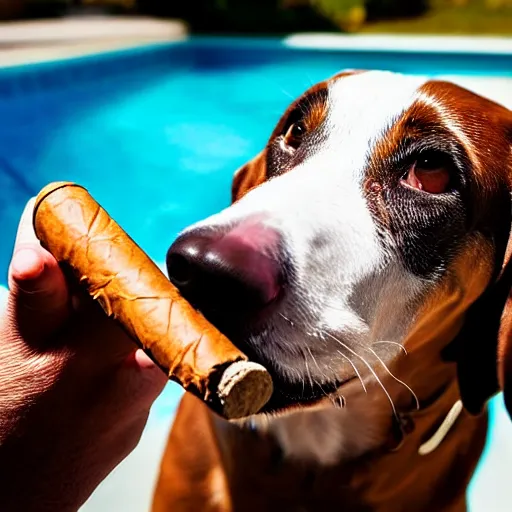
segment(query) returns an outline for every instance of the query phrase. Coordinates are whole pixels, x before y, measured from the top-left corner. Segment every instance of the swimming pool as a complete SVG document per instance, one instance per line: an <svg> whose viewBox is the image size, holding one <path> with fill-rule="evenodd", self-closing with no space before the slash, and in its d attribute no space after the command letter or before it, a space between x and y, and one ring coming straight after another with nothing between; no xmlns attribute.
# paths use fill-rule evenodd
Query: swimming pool
<svg viewBox="0 0 512 512"><path fill-rule="evenodd" d="M471 77L512 77L512 55L408 52L357 50L335 51L287 48L280 40L194 38L185 42L166 44L64 61L0 69L0 214L4 236L0 249L1 285L7 283L5 274L19 216L26 201L50 180L70 180L85 185L155 261L162 265L169 245L183 227L224 207L229 203L231 177L235 169L261 149L273 126L290 101L314 83L344 68L384 69L431 76L456 75ZM172 383L155 405L151 421L168 423L180 395L179 389Z"/></svg>

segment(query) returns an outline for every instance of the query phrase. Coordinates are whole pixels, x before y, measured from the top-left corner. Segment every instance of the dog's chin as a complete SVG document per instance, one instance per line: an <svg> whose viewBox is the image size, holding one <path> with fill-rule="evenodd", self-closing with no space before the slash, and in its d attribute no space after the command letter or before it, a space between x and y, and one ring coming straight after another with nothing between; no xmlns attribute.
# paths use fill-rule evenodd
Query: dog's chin
<svg viewBox="0 0 512 512"><path fill-rule="evenodd" d="M247 355L250 360L258 363L265 367L271 376L273 383L274 391L269 401L259 413L277 413L287 409L313 405L324 399L334 396L336 392L346 381L351 379L351 376L337 380L323 381L319 383L314 381L306 373L300 379L292 380L290 375L296 375L296 372L288 372L280 366L276 364L274 357L261 352L261 350L255 350L254 345L246 340L251 339L255 339L251 336L245 337L240 337L231 335L230 339L239 349Z"/></svg>
<svg viewBox="0 0 512 512"><path fill-rule="evenodd" d="M269 401L260 412L263 413L277 413L281 411L293 408L304 407L314 405L327 398L334 397L337 390L343 385L344 381L335 381L319 384L303 384L303 382L289 382L270 370L269 371L273 379L274 387L274 391Z"/></svg>
<svg viewBox="0 0 512 512"><path fill-rule="evenodd" d="M264 315L249 318L242 315L232 315L227 316L218 311L201 311L208 321L214 325L240 350L252 361L259 363L267 369L272 378L274 391L269 401L259 413L264 414L274 414L288 409L313 405L333 395L346 381L351 379L352 375L344 377L338 380L323 381L319 383L315 382L306 374L296 380L292 380L291 375L296 375L296 371L286 371L275 362L275 354L263 352L261 347L272 343L270 333L275 332L276 318L276 310L269 308ZM305 341L297 340L298 344Z"/></svg>

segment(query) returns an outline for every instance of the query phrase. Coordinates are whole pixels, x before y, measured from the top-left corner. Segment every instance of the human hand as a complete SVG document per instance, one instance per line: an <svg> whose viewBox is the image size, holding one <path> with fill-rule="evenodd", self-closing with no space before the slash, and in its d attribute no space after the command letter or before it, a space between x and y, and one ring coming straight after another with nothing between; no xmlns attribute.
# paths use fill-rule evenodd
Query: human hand
<svg viewBox="0 0 512 512"><path fill-rule="evenodd" d="M77 290L73 280L67 281L57 262L38 242L32 228L33 200L28 203L21 220L9 272L9 293L7 305L0 315L0 474L0 508L3 512L18 511L76 511L111 470L133 450L139 441L152 404L167 383L167 378L102 311L97 304Z"/></svg>

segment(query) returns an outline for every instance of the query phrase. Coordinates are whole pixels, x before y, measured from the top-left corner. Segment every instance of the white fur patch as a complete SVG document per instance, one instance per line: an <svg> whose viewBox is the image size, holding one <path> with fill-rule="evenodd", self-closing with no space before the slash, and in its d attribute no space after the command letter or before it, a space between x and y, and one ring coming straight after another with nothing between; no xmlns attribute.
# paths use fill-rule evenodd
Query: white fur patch
<svg viewBox="0 0 512 512"><path fill-rule="evenodd" d="M456 135L463 145L468 153L472 154L474 159L478 160L478 156L474 149L473 145L468 137L460 125L459 121L455 115L445 106L438 100L423 93L419 98L422 103L434 109L439 115L446 128Z"/></svg>
<svg viewBox="0 0 512 512"><path fill-rule="evenodd" d="M337 151L342 158L343 168L348 168L357 174L353 177L360 182L368 153L375 144L401 115L414 103L418 96L418 89L425 83L425 79L417 76L409 76L383 71L370 71L345 77L334 82L329 89L328 116L328 124L331 141L336 144Z"/></svg>
<svg viewBox="0 0 512 512"><path fill-rule="evenodd" d="M378 237L377 227L370 212L362 189L368 156L374 146L418 97L418 89L425 79L384 72L368 72L334 80L329 87L324 139L307 158L290 171L257 187L232 206L195 226L233 225L246 217L261 216L264 223L280 233L295 269L294 278L287 288L287 296L278 315L271 317L272 328L254 340L254 348L274 361L289 378L296 380L298 375L321 382L331 380L339 367L349 359L363 371L367 369L360 358L368 356L363 349L380 340L401 342L413 317L407 306L422 287L419 279L408 273L395 256L386 254ZM355 357L353 352L359 350L361 357Z"/></svg>

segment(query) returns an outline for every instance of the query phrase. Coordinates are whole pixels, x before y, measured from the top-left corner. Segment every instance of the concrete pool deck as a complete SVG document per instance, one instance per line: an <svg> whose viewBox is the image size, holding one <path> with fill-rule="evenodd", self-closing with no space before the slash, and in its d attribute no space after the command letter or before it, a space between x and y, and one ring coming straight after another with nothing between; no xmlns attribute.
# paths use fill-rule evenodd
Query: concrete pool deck
<svg viewBox="0 0 512 512"><path fill-rule="evenodd" d="M89 17L73 17L50 20L0 23L0 67L74 57L143 45L184 39L189 34L186 24L178 20L160 20L149 18L131 18L93 16Z"/></svg>
<svg viewBox="0 0 512 512"><path fill-rule="evenodd" d="M164 20L142 17L91 16L87 17L73 17L50 20L0 23L0 67L68 58L157 43L161 43L186 39L189 33L187 25L179 20ZM405 52L410 51L460 52L512 54L512 37L425 36L403 35L347 35L331 33L296 33L283 38L283 43L291 48L313 48L321 50L364 50ZM451 80L512 108L512 78L476 76L445 75L440 78Z"/></svg>
<svg viewBox="0 0 512 512"><path fill-rule="evenodd" d="M412 35L394 34L364 35L354 34L350 35L330 33L299 33L290 35L283 40L287 46L298 48L312 48L322 50L349 50L354 48L379 51L451 52L458 53L494 53L512 55L512 37L468 36L434 36L424 35L420 36Z"/></svg>
<svg viewBox="0 0 512 512"><path fill-rule="evenodd" d="M426 53L430 52L443 53L460 53L512 55L512 37L462 36L425 36L403 35L354 35L309 33L296 33L284 38L284 44L290 48L328 50L354 50L410 52ZM463 76L459 75L442 75L437 78L451 81L494 100L512 109L512 77Z"/></svg>

